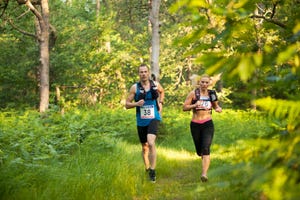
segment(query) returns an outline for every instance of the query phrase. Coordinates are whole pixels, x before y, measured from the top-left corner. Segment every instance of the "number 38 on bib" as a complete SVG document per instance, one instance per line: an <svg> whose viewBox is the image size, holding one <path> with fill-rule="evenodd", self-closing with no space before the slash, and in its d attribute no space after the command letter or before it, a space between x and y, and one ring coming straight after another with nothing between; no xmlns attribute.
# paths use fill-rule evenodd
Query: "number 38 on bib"
<svg viewBox="0 0 300 200"><path fill-rule="evenodd" d="M154 105L145 105L141 107L140 108L140 115L141 119L153 119L155 118L154 109Z"/></svg>

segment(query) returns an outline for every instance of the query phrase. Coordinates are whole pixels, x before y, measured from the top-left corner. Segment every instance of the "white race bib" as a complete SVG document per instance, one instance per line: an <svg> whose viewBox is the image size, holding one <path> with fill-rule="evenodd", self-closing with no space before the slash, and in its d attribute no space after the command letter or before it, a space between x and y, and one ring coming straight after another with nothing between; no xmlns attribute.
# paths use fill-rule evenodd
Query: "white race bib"
<svg viewBox="0 0 300 200"><path fill-rule="evenodd" d="M212 105L210 101L201 101L201 107L205 109L211 109L212 107Z"/></svg>
<svg viewBox="0 0 300 200"><path fill-rule="evenodd" d="M212 105L210 101L206 101L200 100L200 105L195 109L198 110L202 110L202 109L206 110L210 110L212 107Z"/></svg>
<svg viewBox="0 0 300 200"><path fill-rule="evenodd" d="M154 109L154 105L145 105L141 107L140 108L140 115L141 119L153 119L155 118Z"/></svg>

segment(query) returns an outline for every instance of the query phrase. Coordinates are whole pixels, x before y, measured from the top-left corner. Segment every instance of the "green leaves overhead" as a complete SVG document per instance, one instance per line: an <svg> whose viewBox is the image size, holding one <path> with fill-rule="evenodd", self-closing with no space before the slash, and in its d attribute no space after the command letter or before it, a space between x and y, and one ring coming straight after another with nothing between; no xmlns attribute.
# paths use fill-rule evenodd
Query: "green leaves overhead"
<svg viewBox="0 0 300 200"><path fill-rule="evenodd" d="M298 42L289 46L278 54L278 56L276 60L278 64L283 64L289 62L294 65L294 66L299 67L299 64L297 60L299 60L299 56L300 42Z"/></svg>
<svg viewBox="0 0 300 200"><path fill-rule="evenodd" d="M209 3L208 5L207 1L203 0L182 0L180 1L176 1L176 3L175 3L170 7L170 11L172 12L176 12L183 7L188 6L186 7L193 8L199 8L199 7L203 8L207 8L209 7Z"/></svg>
<svg viewBox="0 0 300 200"><path fill-rule="evenodd" d="M299 106L300 102L298 101L291 101L285 100L273 99L270 97L266 97L268 98L264 98L256 100L257 105L267 111L271 115L275 116L275 117L283 120L287 120L287 127L288 131L293 132L297 131L299 134L300 128L300 108Z"/></svg>
<svg viewBox="0 0 300 200"><path fill-rule="evenodd" d="M295 23L283 31L278 22L283 23L287 21L292 21L294 16L289 13L290 10L289 3L262 1L254 1L244 0L242 1L213 1L209 4L198 1L180 1L184 5L176 4L171 8L173 12L182 8L189 11L193 17L191 19L191 31L188 35L184 37L181 44L187 45L193 45L192 50L186 54L196 56L196 63L200 63L211 74L219 71L228 73L229 77L238 76L245 82L251 79L257 68L263 71L266 66L273 65L282 65L288 63L292 66L294 65L298 66L299 54L299 43L289 44L289 36L294 32L294 38L298 32L296 27L300 25ZM273 16L271 17L261 12L270 12ZM207 57L207 55L211 56L212 62ZM224 57L219 55L224 53ZM229 61L225 61L222 59L228 59ZM285 18L281 18L284 14Z"/></svg>

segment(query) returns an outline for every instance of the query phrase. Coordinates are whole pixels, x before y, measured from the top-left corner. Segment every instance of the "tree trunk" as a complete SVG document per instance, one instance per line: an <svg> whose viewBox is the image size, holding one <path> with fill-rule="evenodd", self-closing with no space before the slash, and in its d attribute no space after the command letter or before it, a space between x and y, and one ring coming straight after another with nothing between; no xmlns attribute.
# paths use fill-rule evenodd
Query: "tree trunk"
<svg viewBox="0 0 300 200"><path fill-rule="evenodd" d="M100 5L101 5L100 0L96 0L96 16L99 17L100 9L101 8Z"/></svg>
<svg viewBox="0 0 300 200"><path fill-rule="evenodd" d="M251 102L250 100L251 108L254 110L258 109L257 108L255 101L257 97L257 84L259 71L258 67L255 71L251 80L253 84L256 86L252 88L251 93ZM262 23L265 21L262 19L257 19L254 27L256 31L256 37L257 41L256 41L258 48L257 53L261 55L263 43L261 36L258 34L262 27ZM263 15L263 11L257 8L256 7L255 14L256 15ZM265 8L265 5L262 3L260 3L256 6L258 6L261 8Z"/></svg>
<svg viewBox="0 0 300 200"><path fill-rule="evenodd" d="M151 0L150 3L150 15L149 17L152 28L152 37L151 44L152 48L151 55L151 70L154 75L155 75L157 81L158 80L159 80L160 71L159 68L159 58L160 44L159 25L159 11L161 0Z"/></svg>
<svg viewBox="0 0 300 200"><path fill-rule="evenodd" d="M40 3L41 8L41 12L40 12L32 5L31 1L26 1L26 6L33 12L36 17L38 21L37 26L37 36L39 44L40 56L40 103L39 108L40 112L44 112L48 109L49 103L49 26L50 28L49 21L49 13L48 0L41 0L41 5Z"/></svg>
<svg viewBox="0 0 300 200"><path fill-rule="evenodd" d="M40 112L44 112L48 109L49 103L49 13L48 0L41 0L41 2L42 20L40 21L41 29L40 53L41 68L40 75L41 73L40 92Z"/></svg>

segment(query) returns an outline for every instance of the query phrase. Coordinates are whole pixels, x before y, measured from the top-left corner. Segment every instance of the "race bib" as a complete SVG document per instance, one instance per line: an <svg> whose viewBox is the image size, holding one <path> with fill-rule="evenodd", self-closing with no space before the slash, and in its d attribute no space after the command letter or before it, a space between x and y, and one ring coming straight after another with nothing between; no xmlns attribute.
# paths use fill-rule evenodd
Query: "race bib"
<svg viewBox="0 0 300 200"><path fill-rule="evenodd" d="M145 105L141 107L140 108L140 115L141 119L151 119L155 118L154 109L154 105Z"/></svg>
<svg viewBox="0 0 300 200"><path fill-rule="evenodd" d="M196 109L198 110L201 109L210 110L212 107L212 105L210 101L206 101L200 100L200 107L199 105Z"/></svg>

